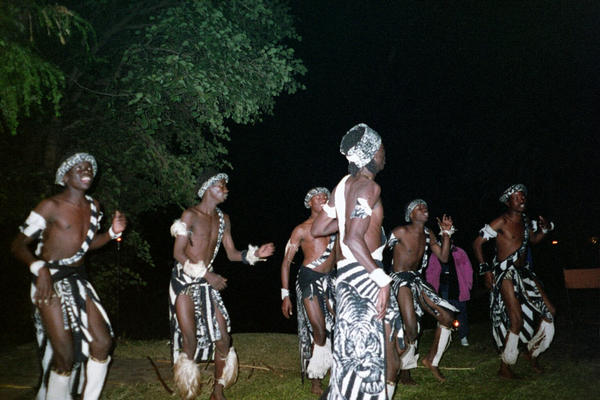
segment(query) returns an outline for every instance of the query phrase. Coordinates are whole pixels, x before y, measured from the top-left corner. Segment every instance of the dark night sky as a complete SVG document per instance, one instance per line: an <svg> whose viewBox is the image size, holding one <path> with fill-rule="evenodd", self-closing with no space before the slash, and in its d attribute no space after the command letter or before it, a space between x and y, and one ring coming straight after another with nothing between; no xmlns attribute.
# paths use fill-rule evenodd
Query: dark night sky
<svg viewBox="0 0 600 400"><path fill-rule="evenodd" d="M332 188L346 172L346 161L338 151L340 138L354 123L365 122L381 133L387 152L386 168L379 177L386 214L385 225L388 229L400 223L405 203L418 196L428 200L434 216L446 211L455 217L458 228L470 239L477 228L503 209L497 201L498 194L511 183L524 182L530 189L531 210L562 220L574 217L573 206L581 204L586 210L589 227L596 230L600 202L589 194L597 192L599 106L600 7L549 2L510 6L467 4L456 5L415 2L301 2L294 3L293 11L303 41L296 46L309 71L302 79L308 89L294 95L280 97L274 114L252 128L233 128L230 158L235 168L231 173L231 196L224 208L261 222L263 235L279 240L307 215L301 203L306 190L316 185ZM252 231L242 223L241 230Z"/></svg>
<svg viewBox="0 0 600 400"><path fill-rule="evenodd" d="M382 187L386 231L402 223L404 205L417 196L429 201L432 217L447 212L455 218L457 244L468 249L479 228L503 211L498 194L511 183L522 182L529 186L530 213L550 216L560 228L553 236L560 240L559 250L540 245L539 265L548 257L556 262L547 272L555 280L564 264L575 265L599 261L585 240L599 232L600 204L597 196L599 104L600 12L599 4L545 2L508 5L473 3L298 1L292 4L302 42L294 46L308 69L305 91L279 99L273 115L253 127L232 128L230 197L222 208L232 216L234 238L240 247L248 241L274 241L279 249L273 261L259 267L250 277L232 272L231 281L242 279L244 283L237 290L257 285L270 291L256 300L271 313L278 313L279 264L284 246L293 227L309 215L302 203L305 192L314 185L332 188L346 172L347 163L338 150L341 136L357 122L365 122L381 134L387 151L386 169L376 178Z"/></svg>

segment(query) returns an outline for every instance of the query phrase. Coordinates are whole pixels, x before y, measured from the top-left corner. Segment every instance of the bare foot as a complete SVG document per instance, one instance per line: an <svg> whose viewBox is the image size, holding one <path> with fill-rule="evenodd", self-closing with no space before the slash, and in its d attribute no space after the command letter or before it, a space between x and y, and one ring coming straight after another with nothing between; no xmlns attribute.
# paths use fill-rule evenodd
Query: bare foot
<svg viewBox="0 0 600 400"><path fill-rule="evenodd" d="M510 368L509 365L501 361L500 370L499 368L498 375L499 377L507 379L518 379L517 377Z"/></svg>
<svg viewBox="0 0 600 400"><path fill-rule="evenodd" d="M524 352L524 357L528 360L532 368L536 373L541 374L544 372L544 369L539 365L537 357L533 357L531 353L530 352L526 352L525 354Z"/></svg>
<svg viewBox="0 0 600 400"><path fill-rule="evenodd" d="M434 376L441 382L445 382L447 380L446 379L442 374L438 367L431 364L431 361L426 358L422 358L422 364L426 367L430 369Z"/></svg>
<svg viewBox="0 0 600 400"><path fill-rule="evenodd" d="M210 397L210 400L226 400L226 399L223 392L223 386L219 384L216 384L213 389L213 391Z"/></svg>
<svg viewBox="0 0 600 400"><path fill-rule="evenodd" d="M321 384L321 380L319 379L311 379L311 393L312 393L319 396L323 394L323 390Z"/></svg>
<svg viewBox="0 0 600 400"><path fill-rule="evenodd" d="M401 370L400 373L399 382L404 385L417 385L417 383L411 376L410 370Z"/></svg>

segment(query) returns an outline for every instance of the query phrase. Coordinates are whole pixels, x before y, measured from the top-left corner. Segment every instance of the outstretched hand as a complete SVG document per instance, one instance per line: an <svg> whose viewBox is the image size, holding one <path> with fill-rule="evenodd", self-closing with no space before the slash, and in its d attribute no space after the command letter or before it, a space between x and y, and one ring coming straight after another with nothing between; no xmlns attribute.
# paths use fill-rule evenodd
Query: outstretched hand
<svg viewBox="0 0 600 400"><path fill-rule="evenodd" d="M126 227L127 224L126 215L117 210L114 215L112 221L112 229L116 235L124 231Z"/></svg>
<svg viewBox="0 0 600 400"><path fill-rule="evenodd" d="M274 243L270 242L272 243L267 243L260 246L260 248L254 254L260 258L265 258L270 256L274 253L275 249Z"/></svg>
<svg viewBox="0 0 600 400"><path fill-rule="evenodd" d="M445 214L444 213L441 221L438 216L437 220L438 224L441 230L450 230L453 225L453 221L451 217L452 216L448 216Z"/></svg>

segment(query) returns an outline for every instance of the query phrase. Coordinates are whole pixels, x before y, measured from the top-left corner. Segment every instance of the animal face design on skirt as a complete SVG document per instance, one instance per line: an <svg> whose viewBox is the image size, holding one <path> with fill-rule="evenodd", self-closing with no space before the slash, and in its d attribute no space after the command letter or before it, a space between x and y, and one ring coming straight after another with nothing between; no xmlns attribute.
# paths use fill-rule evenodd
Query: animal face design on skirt
<svg viewBox="0 0 600 400"><path fill-rule="evenodd" d="M382 322L375 319L376 311L372 301L361 297L354 287L341 284L345 287L341 288L339 299L343 305L337 309L342 312L337 316L338 320L337 328L339 332L335 346L339 361L344 371L343 375L351 380L360 385L360 393L377 394L386 389L384 375L385 368L383 355L384 351L384 339Z"/></svg>

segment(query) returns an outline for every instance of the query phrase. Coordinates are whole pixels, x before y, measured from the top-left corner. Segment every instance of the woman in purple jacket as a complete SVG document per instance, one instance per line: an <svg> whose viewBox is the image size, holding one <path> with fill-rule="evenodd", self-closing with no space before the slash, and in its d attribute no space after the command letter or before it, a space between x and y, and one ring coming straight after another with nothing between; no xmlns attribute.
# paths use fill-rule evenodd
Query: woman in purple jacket
<svg viewBox="0 0 600 400"><path fill-rule="evenodd" d="M446 264L441 264L438 258L433 253L429 260L428 268L426 270L426 279L436 290L441 297L447 300L459 310L457 317L459 325L458 331L462 346L469 346L467 337L468 333L467 302L470 298L470 291L472 287L473 279L473 272L471 263L465 251L453 244L451 246L451 256Z"/></svg>

